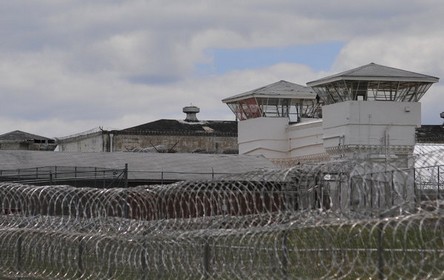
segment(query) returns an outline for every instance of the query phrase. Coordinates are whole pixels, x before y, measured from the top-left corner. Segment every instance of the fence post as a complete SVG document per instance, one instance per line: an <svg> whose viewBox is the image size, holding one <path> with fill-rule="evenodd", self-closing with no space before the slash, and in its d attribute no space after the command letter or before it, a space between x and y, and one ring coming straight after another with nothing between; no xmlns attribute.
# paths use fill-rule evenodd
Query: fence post
<svg viewBox="0 0 444 280"><path fill-rule="evenodd" d="M124 218L129 218L130 207L129 203L128 194L128 163L125 164L124 173L124 179L123 177L124 183Z"/></svg>
<svg viewBox="0 0 444 280"><path fill-rule="evenodd" d="M147 267L146 252L146 246L145 241L142 242L141 259L142 277L141 279L148 279L148 271Z"/></svg>
<svg viewBox="0 0 444 280"><path fill-rule="evenodd" d="M283 280L288 279L288 233L285 229L283 232L282 249L282 261L281 259L282 266L282 270Z"/></svg>
<svg viewBox="0 0 444 280"><path fill-rule="evenodd" d="M210 277L210 259L211 257L210 252L209 237L205 238L203 252L203 266L204 278L202 279L209 279Z"/></svg>
<svg viewBox="0 0 444 280"><path fill-rule="evenodd" d="M21 269L22 271L22 232L20 229L19 234L17 241L17 252L16 265L16 269L17 273L19 276L17 279L20 279ZM22 228L23 226L24 225L19 225L19 228Z"/></svg>
<svg viewBox="0 0 444 280"><path fill-rule="evenodd" d="M79 237L78 252L78 259L77 263L78 267L78 278L81 278L83 274L84 267L83 266L83 257L82 259L84 249L83 244L83 242L82 237Z"/></svg>
<svg viewBox="0 0 444 280"><path fill-rule="evenodd" d="M437 190L437 201L441 199L440 192L440 167L438 164L437 177L438 175L437 182L438 183Z"/></svg>
<svg viewBox="0 0 444 280"><path fill-rule="evenodd" d="M74 169L74 186L77 186L77 166L75 166Z"/></svg>
<svg viewBox="0 0 444 280"><path fill-rule="evenodd" d="M420 205L420 201L419 192L417 189L416 179L416 169L413 165L412 170L413 168L413 192L414 200L416 204L415 207L419 206Z"/></svg>
<svg viewBox="0 0 444 280"><path fill-rule="evenodd" d="M97 167L94 167L94 187L97 187Z"/></svg>
<svg viewBox="0 0 444 280"><path fill-rule="evenodd" d="M125 163L124 174L124 188L128 188L128 163Z"/></svg>
<svg viewBox="0 0 444 280"><path fill-rule="evenodd" d="M378 264L378 271L379 279L383 280L384 278L385 280L384 271L384 258L383 253L384 255L384 250L383 243L384 235L383 230L384 232L384 226L382 222L384 217L380 216L380 219L377 228L377 244Z"/></svg>

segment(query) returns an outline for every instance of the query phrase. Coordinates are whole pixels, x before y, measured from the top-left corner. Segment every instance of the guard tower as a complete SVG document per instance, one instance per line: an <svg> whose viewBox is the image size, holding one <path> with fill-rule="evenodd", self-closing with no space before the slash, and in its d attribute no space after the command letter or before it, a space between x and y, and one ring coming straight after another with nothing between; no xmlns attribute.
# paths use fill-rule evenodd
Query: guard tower
<svg viewBox="0 0 444 280"><path fill-rule="evenodd" d="M286 118L289 122L294 123L301 121L301 118L309 118L318 117L321 111L316 95L310 88L282 80L275 83L221 100L226 103L236 116L237 120L244 120L262 117L273 118Z"/></svg>
<svg viewBox="0 0 444 280"><path fill-rule="evenodd" d="M307 83L318 95L324 104L322 108L323 116L323 131L324 149L333 157L339 156L382 159L403 157L412 154L415 143L415 128L421 124L421 106L419 101L433 83L439 82L439 78L371 63L366 65L331 76Z"/></svg>
<svg viewBox="0 0 444 280"><path fill-rule="evenodd" d="M292 152L301 151L303 142L299 142L299 148L292 147L289 134L291 134L290 126L298 124L305 123L315 120L320 122L321 110L319 99L314 91L307 87L286 81L282 80L275 83L227 98L221 101L226 103L233 112L239 121L238 130L239 154L263 155L270 159L283 159L290 158ZM310 139L305 140L312 143Z"/></svg>

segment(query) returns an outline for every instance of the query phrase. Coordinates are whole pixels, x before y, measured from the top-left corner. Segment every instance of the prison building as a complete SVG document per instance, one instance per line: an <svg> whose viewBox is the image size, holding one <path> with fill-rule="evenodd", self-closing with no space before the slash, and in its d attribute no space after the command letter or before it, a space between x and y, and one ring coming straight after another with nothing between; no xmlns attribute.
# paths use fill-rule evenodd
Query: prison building
<svg viewBox="0 0 444 280"><path fill-rule="evenodd" d="M57 143L59 147L59 151L80 152L141 152L164 153L195 153L218 154L238 154L237 135L237 121L213 120L199 120L196 115L201 110L195 106L185 106L182 111L187 115L184 120L167 119L163 119L120 130L113 130L97 129L74 135L57 139Z"/></svg>
<svg viewBox="0 0 444 280"><path fill-rule="evenodd" d="M36 135L18 130L16 130L11 132L0 135L0 150L34 150L53 151L56 147L55 140L47 137Z"/></svg>

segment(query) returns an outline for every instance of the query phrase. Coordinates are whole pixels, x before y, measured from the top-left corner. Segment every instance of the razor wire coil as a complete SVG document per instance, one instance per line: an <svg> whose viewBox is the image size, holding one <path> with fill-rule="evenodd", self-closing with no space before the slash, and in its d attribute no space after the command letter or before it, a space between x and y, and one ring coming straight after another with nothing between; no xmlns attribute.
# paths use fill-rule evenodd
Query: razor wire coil
<svg viewBox="0 0 444 280"><path fill-rule="evenodd" d="M0 183L0 275L6 279L339 279L373 278L382 279L416 278L421 279L444 279L444 236L443 201L440 186L444 172L437 172L439 166L406 170L386 165L343 161L334 163L299 166L291 169L275 171L259 171L208 181L187 181L171 184L109 189L63 186L37 186L14 183Z"/></svg>

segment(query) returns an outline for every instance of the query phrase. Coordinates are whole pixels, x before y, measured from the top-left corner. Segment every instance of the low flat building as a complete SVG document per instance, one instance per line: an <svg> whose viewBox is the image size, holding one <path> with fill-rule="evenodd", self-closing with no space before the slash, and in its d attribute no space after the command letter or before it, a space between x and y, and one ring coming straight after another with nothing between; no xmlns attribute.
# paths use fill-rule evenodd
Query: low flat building
<svg viewBox="0 0 444 280"><path fill-rule="evenodd" d="M163 153L195 153L218 154L238 154L237 133L237 121L229 121L207 120L199 121L195 115L199 112L199 108L194 106L188 106L182 109L186 116L185 120L163 119L120 130L111 130L97 129L75 135L56 139L59 146L59 151L72 152L140 152Z"/></svg>
<svg viewBox="0 0 444 280"><path fill-rule="evenodd" d="M0 150L36 150L53 151L56 147L55 140L47 137L36 135L18 130L16 130L11 132L0 135Z"/></svg>

